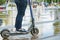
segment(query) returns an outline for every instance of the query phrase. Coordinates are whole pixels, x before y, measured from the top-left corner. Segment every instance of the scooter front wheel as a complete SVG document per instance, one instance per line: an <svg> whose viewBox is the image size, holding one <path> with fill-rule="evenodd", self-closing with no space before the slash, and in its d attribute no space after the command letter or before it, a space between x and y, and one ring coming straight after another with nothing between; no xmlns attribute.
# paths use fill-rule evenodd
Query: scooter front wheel
<svg viewBox="0 0 60 40"><path fill-rule="evenodd" d="M8 34L11 32L7 29L5 29L1 31L1 34L2 38L6 39L7 38L10 36Z"/></svg>
<svg viewBox="0 0 60 40"><path fill-rule="evenodd" d="M31 32L32 36L37 36L39 32L38 28L34 28L34 30L32 27Z"/></svg>

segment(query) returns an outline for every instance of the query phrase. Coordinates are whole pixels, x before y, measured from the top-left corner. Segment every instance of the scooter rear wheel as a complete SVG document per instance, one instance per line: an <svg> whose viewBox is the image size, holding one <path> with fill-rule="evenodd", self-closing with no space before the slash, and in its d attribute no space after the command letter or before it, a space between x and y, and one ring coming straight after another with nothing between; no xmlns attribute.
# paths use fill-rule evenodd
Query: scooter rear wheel
<svg viewBox="0 0 60 40"><path fill-rule="evenodd" d="M11 32L7 29L5 29L1 31L1 34L2 38L6 39L10 36L8 35L6 35L10 33Z"/></svg>
<svg viewBox="0 0 60 40"><path fill-rule="evenodd" d="M38 28L33 28L35 29L32 28L31 32L32 36L37 36L39 32Z"/></svg>

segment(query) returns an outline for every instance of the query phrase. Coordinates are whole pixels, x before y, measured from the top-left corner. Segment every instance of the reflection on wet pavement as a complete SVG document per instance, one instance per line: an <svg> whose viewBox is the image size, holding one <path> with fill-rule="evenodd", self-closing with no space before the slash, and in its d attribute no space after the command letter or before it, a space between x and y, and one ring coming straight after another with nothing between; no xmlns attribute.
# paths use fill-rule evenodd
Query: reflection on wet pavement
<svg viewBox="0 0 60 40"><path fill-rule="evenodd" d="M6 39L0 39L3 40L37 40L39 38L37 36L35 37L36 36L29 38L22 37L18 38L14 37Z"/></svg>
<svg viewBox="0 0 60 40"><path fill-rule="evenodd" d="M5 40L10 40L8 39L2 39Z"/></svg>

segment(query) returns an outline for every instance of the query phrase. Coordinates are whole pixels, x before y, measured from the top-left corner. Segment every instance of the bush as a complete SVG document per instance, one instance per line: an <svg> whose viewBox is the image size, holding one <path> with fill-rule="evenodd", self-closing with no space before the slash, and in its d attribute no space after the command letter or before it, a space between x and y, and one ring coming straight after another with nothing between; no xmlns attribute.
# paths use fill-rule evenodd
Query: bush
<svg viewBox="0 0 60 40"><path fill-rule="evenodd" d="M58 21L52 24L55 26L56 26L60 25L60 22Z"/></svg>
<svg viewBox="0 0 60 40"><path fill-rule="evenodd" d="M0 0L0 5L4 4L6 1L7 0Z"/></svg>

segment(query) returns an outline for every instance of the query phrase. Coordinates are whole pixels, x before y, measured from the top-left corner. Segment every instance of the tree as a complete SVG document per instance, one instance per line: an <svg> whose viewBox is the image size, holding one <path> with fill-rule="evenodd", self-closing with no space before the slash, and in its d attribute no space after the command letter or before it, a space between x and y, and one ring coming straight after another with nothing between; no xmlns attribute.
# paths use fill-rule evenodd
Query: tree
<svg viewBox="0 0 60 40"><path fill-rule="evenodd" d="M7 0L0 0L0 5L4 4L6 1Z"/></svg>
<svg viewBox="0 0 60 40"><path fill-rule="evenodd" d="M37 0L37 2L42 2L42 0Z"/></svg>
<svg viewBox="0 0 60 40"><path fill-rule="evenodd" d="M48 2L49 4L53 1L55 3L60 2L60 0L44 0L44 1L44 2ZM38 2L42 2L43 0L38 0L36 1Z"/></svg>

